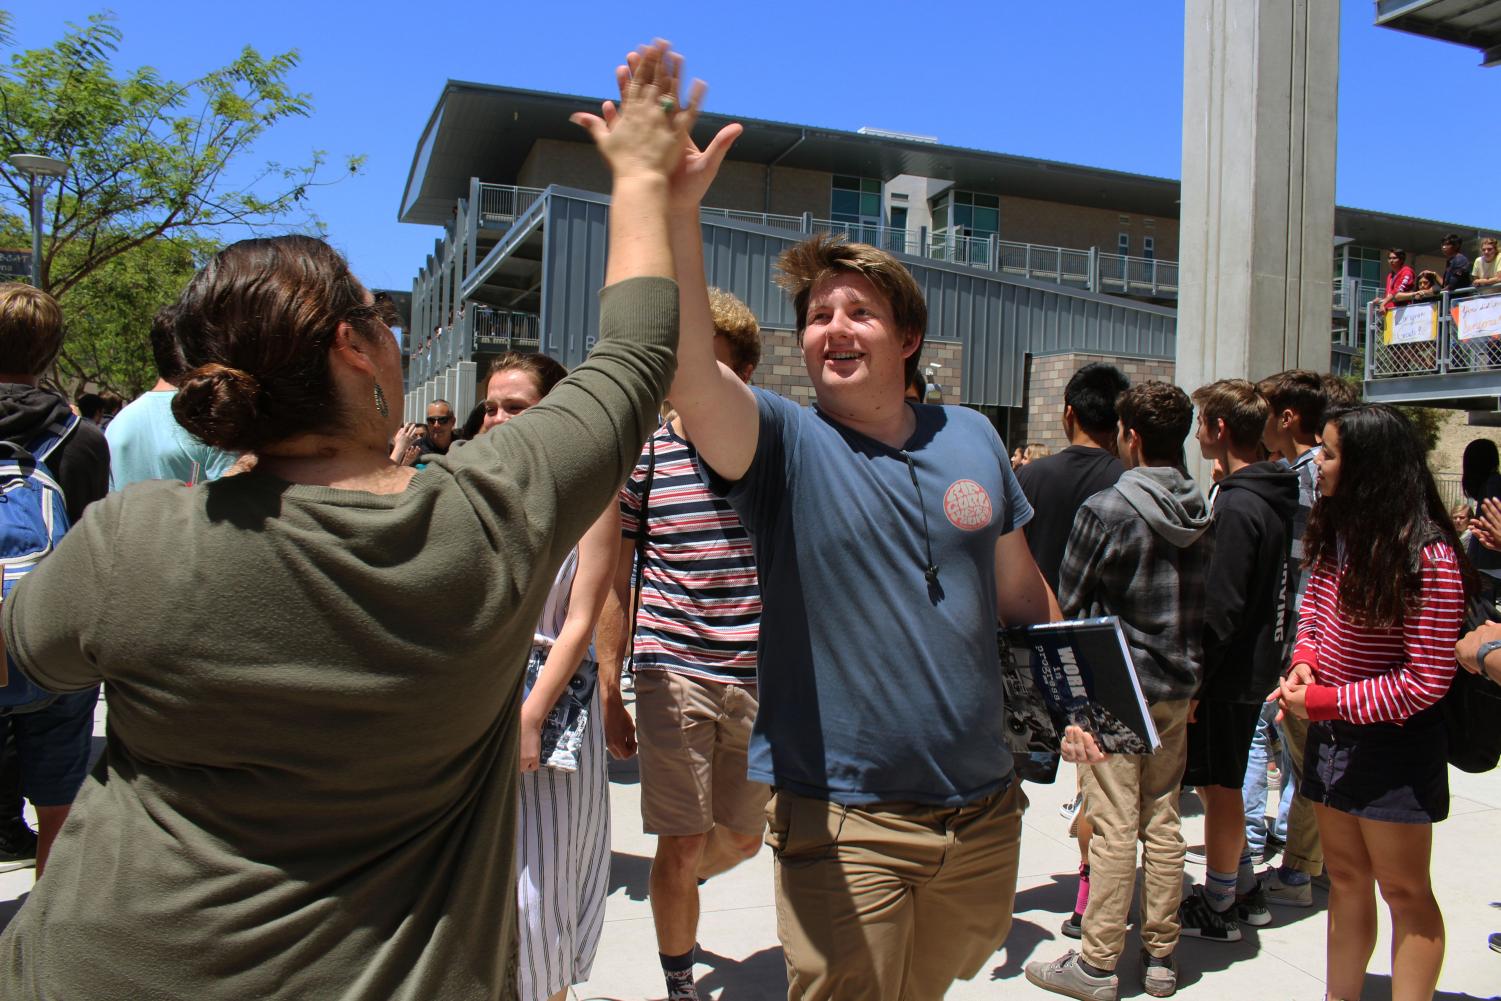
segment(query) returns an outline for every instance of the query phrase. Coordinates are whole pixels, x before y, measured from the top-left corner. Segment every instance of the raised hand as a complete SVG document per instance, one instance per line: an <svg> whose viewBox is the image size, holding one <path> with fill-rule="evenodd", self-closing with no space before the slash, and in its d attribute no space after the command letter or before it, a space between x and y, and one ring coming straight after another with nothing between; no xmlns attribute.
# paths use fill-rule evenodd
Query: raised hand
<svg viewBox="0 0 1501 1001"><path fill-rule="evenodd" d="M682 62L665 41L659 40L627 56L627 65L617 67L616 76L620 94L619 106L610 101L604 104L601 115L575 113L570 120L587 130L610 166L616 181L633 178L670 177L680 165L705 87L696 84L688 106L678 105L677 91Z"/></svg>

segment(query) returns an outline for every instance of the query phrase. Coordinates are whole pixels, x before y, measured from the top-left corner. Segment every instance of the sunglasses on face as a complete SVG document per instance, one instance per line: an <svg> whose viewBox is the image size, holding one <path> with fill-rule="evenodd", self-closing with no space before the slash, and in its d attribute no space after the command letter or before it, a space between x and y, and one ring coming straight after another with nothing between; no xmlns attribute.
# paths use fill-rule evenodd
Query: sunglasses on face
<svg viewBox="0 0 1501 1001"><path fill-rule="evenodd" d="M451 415L447 416L430 416L426 418L426 423L430 426L445 426L454 422L454 416Z"/></svg>

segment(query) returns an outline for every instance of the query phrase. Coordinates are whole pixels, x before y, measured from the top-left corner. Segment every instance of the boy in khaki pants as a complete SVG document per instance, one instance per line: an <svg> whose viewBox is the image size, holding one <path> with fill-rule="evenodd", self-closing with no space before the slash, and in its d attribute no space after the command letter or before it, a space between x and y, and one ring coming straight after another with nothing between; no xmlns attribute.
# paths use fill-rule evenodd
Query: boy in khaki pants
<svg viewBox="0 0 1501 1001"><path fill-rule="evenodd" d="M1201 681L1205 580L1212 548L1208 512L1195 484L1182 473L1183 444L1193 425L1193 404L1182 390L1163 382L1147 382L1127 390L1117 401L1119 458L1127 469L1116 485L1086 500L1075 522L1059 575L1059 600L1066 617L1117 615L1163 746L1151 755L1118 755L1083 769L1084 811L1095 828L1090 848L1091 894L1082 922L1082 954L1070 951L1056 961L1027 964L1026 978L1044 990L1087 1001L1115 1001L1120 987L1116 968L1124 947L1139 841L1143 842L1144 893L1141 928L1143 980L1147 994L1165 998L1177 990L1173 953L1180 933L1178 915L1185 848L1180 829L1179 788L1186 761L1185 738L1191 698Z"/></svg>

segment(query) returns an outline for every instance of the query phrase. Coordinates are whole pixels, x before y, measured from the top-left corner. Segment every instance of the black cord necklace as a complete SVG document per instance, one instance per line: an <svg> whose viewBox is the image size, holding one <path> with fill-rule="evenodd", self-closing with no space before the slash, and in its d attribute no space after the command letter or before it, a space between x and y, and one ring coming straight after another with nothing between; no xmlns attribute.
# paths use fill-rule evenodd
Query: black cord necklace
<svg viewBox="0 0 1501 1001"><path fill-rule="evenodd" d="M930 585L936 585L938 581L939 569L934 560L931 542L931 537L926 510L914 463L910 454L903 450L902 454L908 468L912 483L916 492L922 519L927 563L924 573L925 578Z"/></svg>

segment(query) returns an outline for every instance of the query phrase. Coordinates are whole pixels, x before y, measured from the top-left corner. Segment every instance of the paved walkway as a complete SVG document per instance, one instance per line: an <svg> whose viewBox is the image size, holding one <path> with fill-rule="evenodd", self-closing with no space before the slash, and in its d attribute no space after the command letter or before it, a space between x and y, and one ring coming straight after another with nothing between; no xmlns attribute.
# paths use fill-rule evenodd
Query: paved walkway
<svg viewBox="0 0 1501 1001"><path fill-rule="evenodd" d="M1501 816L1501 770L1480 777L1451 772L1452 817L1435 829L1434 883L1448 926L1448 953L1437 999L1501 1001L1501 956L1487 949L1486 935L1501 928ZM1014 927L1007 944L974 981L958 984L947 995L953 999L1056 998L1029 985L1020 973L1027 960L1054 957L1074 944L1058 935L1059 920L1072 908L1077 851L1057 810L1073 791L1067 779L1052 786L1026 786L1032 804L1026 816ZM1275 908L1272 926L1250 930L1242 942L1226 946L1185 939L1179 948L1181 995L1222 1001L1256 998L1321 1001L1325 935L1323 892L1315 890L1315 909ZM640 833L638 774L633 761L612 763L613 858L606 928L592 979L577 988L577 998L592 1001L659 999L664 997L647 897L648 873L655 840ZM785 971L776 936L770 855L765 852L703 886L698 977L702 995L724 1001L771 1001L785 997ZM1380 935L1363 1001L1389 1001L1389 927L1383 912ZM0 874L0 923L8 919L33 883L31 869ZM1121 997L1144 997L1134 963L1123 963ZM1185 819L1185 834L1190 844L1201 842L1202 818L1196 815ZM1136 956L1140 944L1133 930L1126 956ZM1196 799L1189 796L1184 810L1197 815ZM1190 876L1202 879L1202 867L1189 865ZM103 705L96 733L103 734Z"/></svg>

